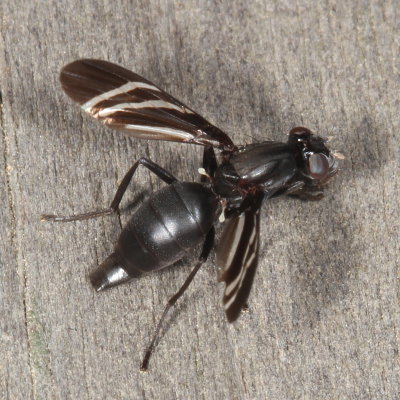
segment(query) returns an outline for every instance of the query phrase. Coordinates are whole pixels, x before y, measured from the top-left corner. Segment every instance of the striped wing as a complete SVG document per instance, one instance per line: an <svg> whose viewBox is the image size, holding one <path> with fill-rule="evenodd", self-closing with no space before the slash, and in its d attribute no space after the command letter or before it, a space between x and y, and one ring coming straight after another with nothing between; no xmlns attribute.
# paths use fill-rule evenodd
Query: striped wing
<svg viewBox="0 0 400 400"><path fill-rule="evenodd" d="M215 147L228 150L234 147L232 141L226 134L189 108L147 80L128 70L112 63L100 60L83 59L68 64L62 70L60 76L61 85L66 94L81 105L82 109L108 126L124 132L136 138L192 143Z"/></svg>
<svg viewBox="0 0 400 400"><path fill-rule="evenodd" d="M241 214L233 217L227 221L227 225L224 230L217 251L217 265L222 268L219 280L226 283L223 300L224 308L229 323L235 321L238 317L249 296L258 262L259 240L259 216L260 210L259 205L247 210Z"/></svg>

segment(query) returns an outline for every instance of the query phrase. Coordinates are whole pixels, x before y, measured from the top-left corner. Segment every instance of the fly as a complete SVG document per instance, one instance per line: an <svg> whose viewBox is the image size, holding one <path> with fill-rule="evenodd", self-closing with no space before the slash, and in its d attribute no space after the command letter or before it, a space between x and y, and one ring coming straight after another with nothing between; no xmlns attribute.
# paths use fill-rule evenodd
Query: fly
<svg viewBox="0 0 400 400"><path fill-rule="evenodd" d="M128 70L112 63L99 60L83 59L68 64L61 70L60 79L63 90L88 113L106 125L139 139L160 140L204 145L201 181L197 183L178 181L171 173L147 158L140 158L126 174L118 188L109 208L71 216L44 215L42 219L50 221L75 221L103 216L118 212L121 200L139 165L147 168L167 184L142 203L121 233L112 253L90 275L91 284L98 291L123 283L147 273L169 266L191 252L196 245L203 243L202 251L196 265L177 293L169 299L141 363L141 369L146 371L164 320L169 310L183 294L214 247L214 226L217 221L227 219L216 252L216 262L220 269L219 280L225 283L223 306L228 321L233 322L238 318L248 299L258 262L260 227L260 208L263 201L279 196L288 195L305 200L320 200L323 196L324 185L338 172L338 160L343 156L328 149L326 140L303 127L296 127L290 131L287 142L268 141L244 146L236 146L228 135L151 82ZM220 152L219 163L214 152L216 148Z"/></svg>

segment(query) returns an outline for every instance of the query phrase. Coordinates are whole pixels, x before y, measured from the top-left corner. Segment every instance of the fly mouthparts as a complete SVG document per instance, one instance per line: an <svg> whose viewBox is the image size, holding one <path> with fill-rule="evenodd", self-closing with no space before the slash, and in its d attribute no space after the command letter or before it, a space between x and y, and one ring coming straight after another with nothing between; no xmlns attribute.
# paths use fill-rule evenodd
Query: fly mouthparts
<svg viewBox="0 0 400 400"><path fill-rule="evenodd" d="M344 160L345 158L345 156L341 153L336 151L332 151L332 155L338 160Z"/></svg>

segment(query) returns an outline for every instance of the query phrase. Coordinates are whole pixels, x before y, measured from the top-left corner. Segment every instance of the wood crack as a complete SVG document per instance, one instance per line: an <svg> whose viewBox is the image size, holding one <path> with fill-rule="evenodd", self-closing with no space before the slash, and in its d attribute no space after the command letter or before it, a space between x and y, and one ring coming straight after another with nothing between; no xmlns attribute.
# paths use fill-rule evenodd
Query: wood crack
<svg viewBox="0 0 400 400"><path fill-rule="evenodd" d="M13 168L9 163L10 154L9 143L9 139L7 136L4 122L3 109L4 105L2 91L0 87L0 128L2 140L4 144L3 160L4 166L4 172L8 204L11 219L10 224L10 239L12 252L18 265L19 254L16 242L17 240L17 233L16 212L13 191L11 185L11 173ZM27 361L28 365L31 384L31 398L35 399L34 390L34 380L31 356L31 340L29 326L27 304L27 279L25 267L23 267L22 288L23 286L23 302L24 324L27 339L28 353L28 357Z"/></svg>

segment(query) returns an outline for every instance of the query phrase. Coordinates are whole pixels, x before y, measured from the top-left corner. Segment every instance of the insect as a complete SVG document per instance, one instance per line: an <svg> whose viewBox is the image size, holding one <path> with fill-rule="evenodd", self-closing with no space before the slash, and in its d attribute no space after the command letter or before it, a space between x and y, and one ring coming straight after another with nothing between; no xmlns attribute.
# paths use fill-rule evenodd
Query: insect
<svg viewBox="0 0 400 400"><path fill-rule="evenodd" d="M263 201L277 196L290 195L305 200L321 200L325 184L337 173L340 154L329 150L325 140L303 127L296 127L290 131L287 142L268 141L242 146L235 145L228 135L207 121L188 107L149 81L130 71L112 63L100 60L82 59L67 65L61 71L60 80L65 93L81 106L83 110L106 125L139 139L161 140L195 144L204 146L201 182L180 182L171 173L147 158L138 159L124 177L108 209L69 216L43 215L43 220L60 221L74 221L98 217L118 212L121 200L139 165L147 168L167 184L142 203L121 233L113 252L90 276L91 282L97 291L126 282L143 274L169 266L191 252L196 245L204 243L198 262L177 293L169 299L143 358L141 369L146 370L163 322L169 310L186 290L201 266L207 259L214 245L215 223L226 218L220 242L216 251L216 262L220 269L219 280L225 283L223 302L225 314L229 322L235 321L246 304L258 263L260 224L260 208ZM214 149L219 150L220 158L218 163Z"/></svg>

